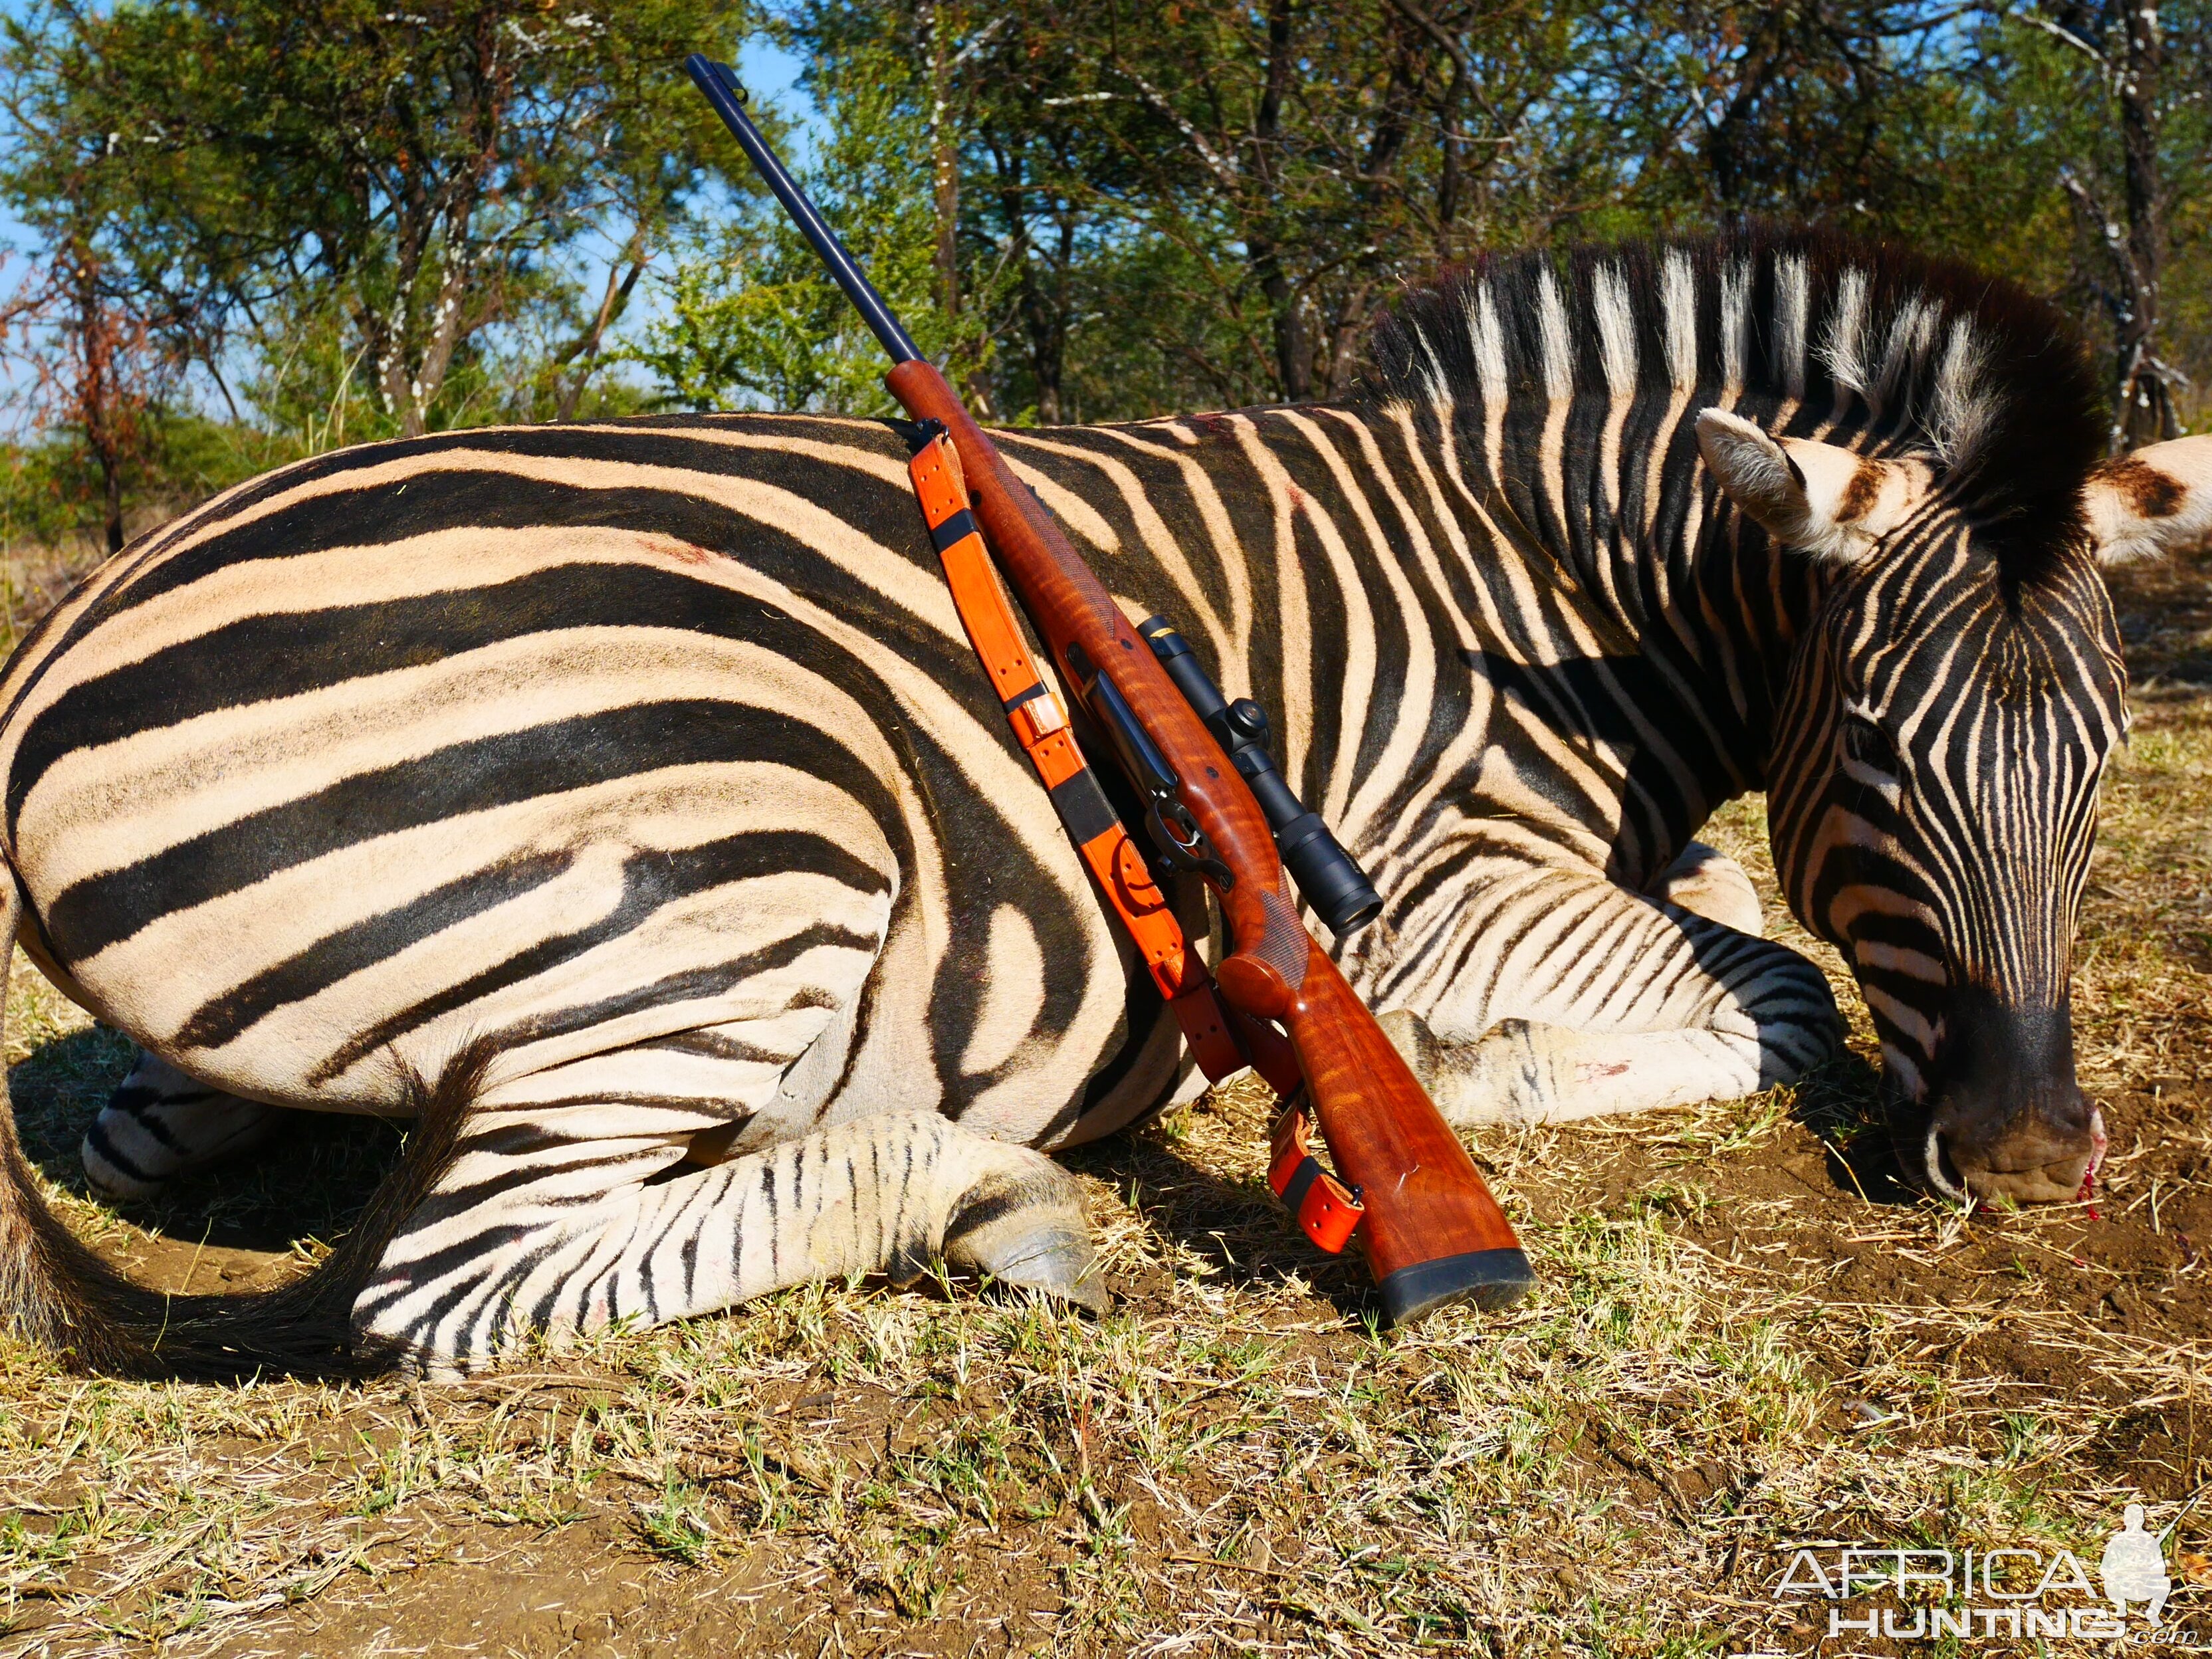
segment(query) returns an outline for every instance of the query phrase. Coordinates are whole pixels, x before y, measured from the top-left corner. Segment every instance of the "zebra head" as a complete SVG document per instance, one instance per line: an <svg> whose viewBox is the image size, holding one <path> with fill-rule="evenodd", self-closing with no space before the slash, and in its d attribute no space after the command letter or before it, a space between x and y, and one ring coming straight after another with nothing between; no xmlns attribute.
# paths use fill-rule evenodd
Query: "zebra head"
<svg viewBox="0 0 2212 1659"><path fill-rule="evenodd" d="M2091 470L2077 464L2058 511L2067 524L2027 547L1987 485L1957 489L1939 453L1774 437L1753 422L1711 409L1698 417L1699 446L1715 480L1739 508L1813 571L1815 597L1780 696L1767 784L1776 866L1795 914L1852 965L1882 1045L1885 1096L1906 1168L1946 1196L2051 1200L2074 1196L2103 1152L2103 1121L2076 1082L2070 1015L2072 938L2096 829L2098 783L2107 753L2124 733L2124 672L2112 612L2097 565L2185 544L2212 533L2212 438L2182 439Z"/></svg>

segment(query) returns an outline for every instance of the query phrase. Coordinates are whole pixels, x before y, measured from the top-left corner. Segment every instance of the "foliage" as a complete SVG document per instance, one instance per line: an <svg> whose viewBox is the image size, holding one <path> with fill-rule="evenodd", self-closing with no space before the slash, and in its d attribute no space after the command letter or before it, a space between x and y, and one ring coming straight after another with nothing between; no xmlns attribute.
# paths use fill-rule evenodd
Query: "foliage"
<svg viewBox="0 0 2212 1659"><path fill-rule="evenodd" d="M2051 15L2006 0L1114 0L1074 7L1021 0L986 9L963 0L793 0L785 27L818 64L902 50L915 68L898 83L913 109L941 108L956 128L960 280L990 279L1006 297L991 322L998 405L1053 418L1090 419L1341 392L1356 372L1364 328L1396 291L1482 248L1693 228L1755 216L1815 219L1954 251L2068 299L2097 338L2120 328L2106 234L2069 204L2069 179L2118 179L2122 106L2111 58L2062 40ZM2204 0L2165 9L2166 91L2160 101L2170 359L2206 366L2198 325L2212 288L2206 259L2204 88L2212 79ZM924 74L929 38L949 31L963 46L950 87ZM918 216L932 191L920 168L906 177L906 198Z"/></svg>
<svg viewBox="0 0 2212 1659"><path fill-rule="evenodd" d="M665 283L665 309L625 356L652 372L672 404L704 411L736 404L881 415L896 407L882 386L884 353L787 216L771 202L750 204L720 226L693 232ZM933 206L911 182L926 173L924 121L900 95L898 60L878 48L857 52L816 76L825 137L801 182L925 352L957 374L972 374L983 360L987 343L975 319L947 317L935 292Z"/></svg>
<svg viewBox="0 0 2212 1659"><path fill-rule="evenodd" d="M686 51L731 47L758 30L804 61L808 118L779 139L918 339L993 419L1054 422L1341 394L1358 374L1365 330L1396 293L1486 249L1697 228L1750 217L1811 218L1956 254L2059 298L2108 358L2122 442L2201 421L2212 362L2212 0L789 0L764 17L740 0L441 0L400 13L361 0L301 9L271 0L33 0L0 22L0 193L38 240L4 319L29 445L15 459L10 522L94 526L110 543L225 471L182 460L186 419L220 414L225 457L276 459L359 440L493 422L744 405L886 412L878 349L676 68Z"/></svg>
<svg viewBox="0 0 2212 1659"><path fill-rule="evenodd" d="M380 424L408 434L495 412L469 374L491 350L487 331L529 323L571 337L546 354L562 374L535 388L571 408L646 260L681 217L700 180L700 142L711 118L670 67L687 49L726 38L739 20L738 1L435 0L396 13L375 0L342 0L306 9L276 0L141 0L100 13L50 0L6 23L6 104L12 143L0 191L39 229L67 179L84 173L100 184L89 237L120 270L175 359L198 364L222 390L226 349L241 344L253 359L283 356L296 329L343 339L341 388L358 380ZM586 252L596 242L616 248L596 295L582 281Z"/></svg>
<svg viewBox="0 0 2212 1659"><path fill-rule="evenodd" d="M90 495L93 482L86 477L85 457L77 444L58 437L36 443L8 445L0 453L0 545L10 548L19 544L52 545L64 541L77 532L82 516L82 503Z"/></svg>

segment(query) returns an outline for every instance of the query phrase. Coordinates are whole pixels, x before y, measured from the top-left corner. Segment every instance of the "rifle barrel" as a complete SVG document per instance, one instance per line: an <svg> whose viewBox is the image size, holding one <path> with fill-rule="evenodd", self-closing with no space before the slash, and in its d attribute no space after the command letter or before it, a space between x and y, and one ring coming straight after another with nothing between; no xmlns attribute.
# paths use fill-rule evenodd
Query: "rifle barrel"
<svg viewBox="0 0 2212 1659"><path fill-rule="evenodd" d="M917 360L922 356L915 342L797 182L793 179L743 109L745 94L732 67L694 52L684 60L687 71L744 151L754 167L780 202L896 364Z"/></svg>
<svg viewBox="0 0 2212 1659"><path fill-rule="evenodd" d="M927 360L743 112L743 90L728 67L693 54L685 67L896 362L885 383L914 419L937 422L957 448L978 522L1000 567L1073 684L1092 687L1149 753L1125 756L1141 780L1170 791L1204 852L1235 949L1217 965L1215 980L1228 1007L1260 1031L1280 1019L1296 1063L1268 1072L1299 1071L1341 1177L1366 1191L1365 1250L1389 1321L1401 1324L1459 1298L1499 1308L1526 1291L1532 1279L1524 1254L1465 1149L1380 1026L1303 926L1265 813L1242 773L1061 529L981 428L939 371Z"/></svg>

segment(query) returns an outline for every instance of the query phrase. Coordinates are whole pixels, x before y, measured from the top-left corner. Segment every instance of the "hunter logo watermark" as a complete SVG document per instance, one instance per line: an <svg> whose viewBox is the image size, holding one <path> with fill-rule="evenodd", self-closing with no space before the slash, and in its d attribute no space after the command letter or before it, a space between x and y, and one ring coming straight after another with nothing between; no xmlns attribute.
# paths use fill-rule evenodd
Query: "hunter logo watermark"
<svg viewBox="0 0 2212 1659"><path fill-rule="evenodd" d="M2144 1510L2141 1504L2129 1504L2124 1510L2124 1528L2107 1542L2100 1561L2102 1583L2107 1599L2124 1615L2130 1602L2145 1601L2144 1612L2153 1630L2156 1630L2172 1586L2160 1538L2143 1530Z"/></svg>
<svg viewBox="0 0 2212 1659"><path fill-rule="evenodd" d="M2020 1640L2045 1638L2124 1639L2134 1632L2157 1633L2172 1586L2160 1534L2145 1530L2143 1506L2130 1504L2099 1560L2095 1583L2072 1552L2009 1547L1985 1551L1844 1546L1806 1547L1796 1549L1773 1593L1777 1600L1816 1595L1827 1601L1826 1634L1899 1639ZM1853 1610L1842 1604L1889 1590L1904 1607Z"/></svg>

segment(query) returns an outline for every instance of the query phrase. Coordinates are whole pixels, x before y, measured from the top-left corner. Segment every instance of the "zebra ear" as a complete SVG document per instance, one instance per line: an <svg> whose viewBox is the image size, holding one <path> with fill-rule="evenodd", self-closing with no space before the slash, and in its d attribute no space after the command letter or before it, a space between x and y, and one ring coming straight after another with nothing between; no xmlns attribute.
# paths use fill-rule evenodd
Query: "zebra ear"
<svg viewBox="0 0 2212 1659"><path fill-rule="evenodd" d="M1737 506L1784 544L1822 558L1850 562L1862 557L1909 514L1927 492L1930 474L1923 462L1869 459L1839 447L1802 439L1777 440L1750 421L1715 409L1706 409L1697 418L1698 440L1708 469Z"/></svg>
<svg viewBox="0 0 2212 1659"><path fill-rule="evenodd" d="M2149 446L2100 465L2092 474L2084 491L2085 514L2099 562L2112 567L2146 557L2193 550L2212 541L2212 435L2199 435Z"/></svg>

